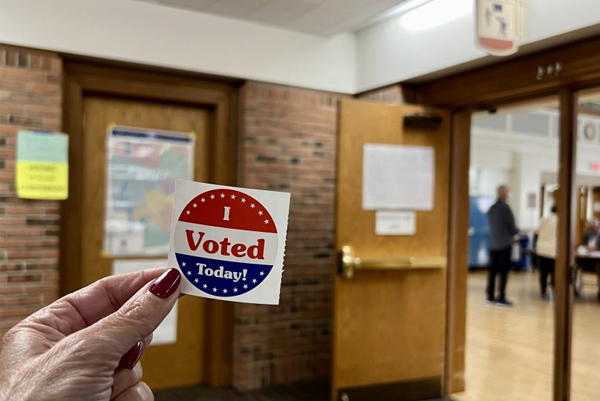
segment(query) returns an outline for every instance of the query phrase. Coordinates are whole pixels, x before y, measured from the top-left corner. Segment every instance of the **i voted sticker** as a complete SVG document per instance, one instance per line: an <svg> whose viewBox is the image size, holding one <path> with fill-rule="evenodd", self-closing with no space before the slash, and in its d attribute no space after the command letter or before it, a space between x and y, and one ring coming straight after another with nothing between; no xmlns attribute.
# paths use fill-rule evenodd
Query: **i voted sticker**
<svg viewBox="0 0 600 401"><path fill-rule="evenodd" d="M282 273L290 195L284 193L227 187L179 180L176 185L169 257L169 267L178 267L183 277L182 292L193 295L233 301L270 304L278 304Z"/></svg>

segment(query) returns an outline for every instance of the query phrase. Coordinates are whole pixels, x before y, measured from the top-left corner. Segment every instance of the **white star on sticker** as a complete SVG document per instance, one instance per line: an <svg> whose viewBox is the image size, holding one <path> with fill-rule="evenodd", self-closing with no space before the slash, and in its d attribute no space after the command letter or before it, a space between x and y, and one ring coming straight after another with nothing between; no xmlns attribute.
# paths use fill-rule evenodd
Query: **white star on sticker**
<svg viewBox="0 0 600 401"><path fill-rule="evenodd" d="M201 202L205 203L206 202L205 198L201 198Z"/></svg>
<svg viewBox="0 0 600 401"><path fill-rule="evenodd" d="M267 219L263 222L266 224L270 223L269 222L269 220Z"/></svg>
<svg viewBox="0 0 600 401"><path fill-rule="evenodd" d="M199 280L197 277L194 281L196 282L194 283L198 283L199 281Z"/></svg>
<svg viewBox="0 0 600 401"><path fill-rule="evenodd" d="M263 214L263 211L259 211L258 214L261 215Z"/></svg>
<svg viewBox="0 0 600 401"><path fill-rule="evenodd" d="M244 289L246 289L248 288L248 285L244 284L243 288L244 286Z"/></svg>
<svg viewBox="0 0 600 401"><path fill-rule="evenodd" d="M196 202L195 204L194 202L193 207L196 208L197 206Z"/></svg>
<svg viewBox="0 0 600 401"><path fill-rule="evenodd" d="M234 292L238 292L238 289L236 288L233 289Z"/></svg>
<svg viewBox="0 0 600 401"><path fill-rule="evenodd" d="M233 193L231 196L231 199L235 199L236 197Z"/></svg>
<svg viewBox="0 0 600 401"><path fill-rule="evenodd" d="M262 276L264 276L264 272L261 271L260 274Z"/></svg>
<svg viewBox="0 0 600 401"><path fill-rule="evenodd" d="M216 292L217 290L217 289L215 286L213 289L213 292Z"/></svg>
<svg viewBox="0 0 600 401"><path fill-rule="evenodd" d="M188 210L186 212L187 215L190 215L191 212Z"/></svg>
<svg viewBox="0 0 600 401"><path fill-rule="evenodd" d="M242 198L241 202L244 203L246 202L246 199L244 198Z"/></svg>
<svg viewBox="0 0 600 401"><path fill-rule="evenodd" d="M210 197L211 199L215 199L215 197L213 193Z"/></svg>
<svg viewBox="0 0 600 401"><path fill-rule="evenodd" d="M219 196L222 198L225 198L225 195L223 193Z"/></svg>
<svg viewBox="0 0 600 401"><path fill-rule="evenodd" d="M251 208L255 208L255 204L251 204Z"/></svg>
<svg viewBox="0 0 600 401"><path fill-rule="evenodd" d="M253 279L252 282L255 283L258 281L255 279Z"/></svg>
<svg viewBox="0 0 600 401"><path fill-rule="evenodd" d="M203 287L204 288L206 289L208 287L207 284L204 284Z"/></svg>
<svg viewBox="0 0 600 401"><path fill-rule="evenodd" d="M182 262L182 266L185 267L186 265L186 263L184 262Z"/></svg>
<svg viewBox="0 0 600 401"><path fill-rule="evenodd" d="M227 289L223 289L223 293L227 293L228 292Z"/></svg>
<svg viewBox="0 0 600 401"><path fill-rule="evenodd" d="M190 275L193 273L190 271L188 271L187 274Z"/></svg>

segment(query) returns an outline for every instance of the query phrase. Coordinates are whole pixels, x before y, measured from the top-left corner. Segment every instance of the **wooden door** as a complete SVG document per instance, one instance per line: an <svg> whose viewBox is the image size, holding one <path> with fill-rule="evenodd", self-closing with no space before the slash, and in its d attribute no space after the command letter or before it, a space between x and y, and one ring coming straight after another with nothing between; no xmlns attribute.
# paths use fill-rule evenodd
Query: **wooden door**
<svg viewBox="0 0 600 401"><path fill-rule="evenodd" d="M209 176L208 131L209 115L206 109L171 104L105 97L87 96L83 100L84 126L83 155L84 164L82 209L84 216L81 235L86 239L82 243L81 285L85 285L111 274L113 259L103 251L103 233L107 160L107 134L109 125L119 125L144 128L196 133L194 173L194 180L207 181ZM200 383L205 381L205 315L206 303L202 298L186 297L179 300L177 340L176 344L150 346L145 352L142 358L144 373L144 380L154 389ZM165 254L159 259L167 259Z"/></svg>
<svg viewBox="0 0 600 401"><path fill-rule="evenodd" d="M426 399L440 396L444 366L446 314L446 273L445 264L447 257L449 193L449 114L435 113L441 119L438 127L404 127L404 117L426 112L422 107L344 100L340 102L339 119L336 218L336 250L341 253L344 247L351 246L355 257L361 258L364 269L356 270L352 279L344 278L339 272L344 265L340 260L335 280L333 342L332 399L345 401L410 400ZM435 156L434 206L432 211L420 211L416 213L416 234L409 236L376 236L375 231L375 211L362 209L362 186L363 146L367 143L428 146L434 148Z"/></svg>

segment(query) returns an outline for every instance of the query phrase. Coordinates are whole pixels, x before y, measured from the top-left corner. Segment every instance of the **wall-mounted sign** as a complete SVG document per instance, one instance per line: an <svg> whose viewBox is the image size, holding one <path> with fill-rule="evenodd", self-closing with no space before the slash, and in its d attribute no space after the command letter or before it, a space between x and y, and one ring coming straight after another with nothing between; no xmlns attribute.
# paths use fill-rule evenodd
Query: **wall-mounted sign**
<svg viewBox="0 0 600 401"><path fill-rule="evenodd" d="M104 252L111 256L127 256L138 255L147 256L166 255L169 247L169 238L174 192L176 179L193 179L195 133L173 132L141 128L110 126L107 139L107 168L104 237Z"/></svg>
<svg viewBox="0 0 600 401"><path fill-rule="evenodd" d="M15 180L18 197L28 199L63 200L68 197L68 136L62 133L31 131L19 131L17 135L17 152Z"/></svg>
<svg viewBox="0 0 600 401"><path fill-rule="evenodd" d="M476 23L477 43L480 48L491 55L502 56L506 56L516 52L522 39L522 26L524 18L524 0L476 0Z"/></svg>

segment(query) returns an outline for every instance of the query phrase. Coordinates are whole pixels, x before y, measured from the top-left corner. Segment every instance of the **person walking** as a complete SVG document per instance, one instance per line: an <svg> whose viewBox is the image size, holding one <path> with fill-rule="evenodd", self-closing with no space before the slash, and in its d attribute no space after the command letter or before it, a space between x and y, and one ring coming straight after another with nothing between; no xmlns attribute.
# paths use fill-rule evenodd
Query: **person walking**
<svg viewBox="0 0 600 401"><path fill-rule="evenodd" d="M553 206L551 210L551 214L543 218L540 222L538 233L538 237L536 245L536 252L539 261L540 275L540 290L542 298L546 299L547 295L546 291L548 278L549 274L551 277L551 285L554 281L554 276L555 262L557 250L558 218L556 212L556 206Z"/></svg>
<svg viewBox="0 0 600 401"><path fill-rule="evenodd" d="M506 298L506 289L508 277L511 265L511 259L513 238L519 231L516 226L514 216L510 207L506 202L509 196L509 188L505 185L500 185L497 190L497 201L490 209L487 214L490 228L490 251L491 261L488 274L487 291L487 300L488 304L503 307L511 307L514 305ZM495 296L496 288L496 277L500 275L499 292L498 297Z"/></svg>

